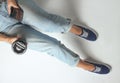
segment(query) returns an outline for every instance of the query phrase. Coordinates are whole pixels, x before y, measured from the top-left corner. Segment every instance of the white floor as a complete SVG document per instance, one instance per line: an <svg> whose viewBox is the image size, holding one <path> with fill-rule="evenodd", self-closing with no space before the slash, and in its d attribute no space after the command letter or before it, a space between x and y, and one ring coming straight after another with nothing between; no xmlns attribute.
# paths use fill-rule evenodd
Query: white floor
<svg viewBox="0 0 120 83"><path fill-rule="evenodd" d="M69 66L63 63L48 55L47 55L30 50L29 50L23 55L19 56L13 53L10 45L2 42L0 42L0 72L0 83L120 83L120 78L119 80L120 74L119 75L120 68L120 64L119 66L120 60L120 55L119 51L120 47L119 41L120 43L120 36L119 38L120 32L119 34L120 26L119 22L120 16L120 0L34 0L42 7L46 10L50 12L58 14L63 16L72 18L74 23L78 24L82 23L91 27L97 31L99 35L98 40L94 42L85 41L85 40L75 36L75 35L68 33L63 35L61 34L49 34L51 35L62 41L65 45L75 52L79 54L83 59L88 59L92 58L93 59L101 62L106 63L112 66L112 69L110 73L106 75L101 75L95 74L85 71L81 69L69 67Z"/></svg>

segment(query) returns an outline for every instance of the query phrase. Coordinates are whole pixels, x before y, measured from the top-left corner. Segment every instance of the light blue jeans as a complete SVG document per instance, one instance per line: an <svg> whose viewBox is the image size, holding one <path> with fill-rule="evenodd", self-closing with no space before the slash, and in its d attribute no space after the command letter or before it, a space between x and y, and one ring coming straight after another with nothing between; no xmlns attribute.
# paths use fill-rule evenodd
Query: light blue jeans
<svg viewBox="0 0 120 83"><path fill-rule="evenodd" d="M32 0L28 1L29 0L18 0L18 1L20 5L24 11L24 15L22 23L24 24L18 24L12 27L7 28L3 31L10 35L19 35L26 39L28 43L28 48L34 50L41 52L44 52L48 54L49 55L53 56L62 61L70 65L71 66L76 66L78 63L80 59L78 55L70 50L62 44L61 43L61 42L47 35L42 33L41 31L48 32L57 32L61 33L68 32L70 30L71 26L71 22L63 17L56 15L47 13L47 12L42 9L38 7L33 4Z"/></svg>

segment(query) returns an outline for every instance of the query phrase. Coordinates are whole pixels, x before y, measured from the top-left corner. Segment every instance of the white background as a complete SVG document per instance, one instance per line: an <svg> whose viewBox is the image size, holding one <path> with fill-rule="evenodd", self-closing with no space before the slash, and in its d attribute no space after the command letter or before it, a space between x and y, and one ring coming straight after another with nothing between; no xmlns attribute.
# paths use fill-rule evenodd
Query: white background
<svg viewBox="0 0 120 83"><path fill-rule="evenodd" d="M78 24L82 23L87 25L91 27L97 31L99 35L98 40L94 42L90 42L80 38L70 33L62 34L48 34L60 40L68 47L72 50L77 53L84 59L89 59L91 58L98 61L106 63L112 66L112 69L110 73L106 75L103 75L95 74L85 71L81 69L75 68L70 67L67 65L48 55L36 52L28 49L26 53L23 55L19 56L13 53L10 45L6 43L0 42L0 83L120 83L120 78L119 80L120 74L119 75L120 67L120 55L119 51L120 47L119 41L120 43L120 32L119 34L120 29L120 25L119 21L120 17L120 0L35 0L37 3L39 5L46 10L52 13L54 13L67 17L72 18L74 23Z"/></svg>

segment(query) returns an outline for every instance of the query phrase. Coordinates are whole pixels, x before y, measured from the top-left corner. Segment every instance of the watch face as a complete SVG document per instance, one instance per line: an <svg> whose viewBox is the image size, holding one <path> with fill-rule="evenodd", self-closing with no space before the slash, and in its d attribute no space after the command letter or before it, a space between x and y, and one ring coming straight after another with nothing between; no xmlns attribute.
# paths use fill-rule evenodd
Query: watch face
<svg viewBox="0 0 120 83"><path fill-rule="evenodd" d="M25 53L26 49L27 49L27 45L26 41L20 40L15 41L12 45L13 51L18 54L22 54Z"/></svg>

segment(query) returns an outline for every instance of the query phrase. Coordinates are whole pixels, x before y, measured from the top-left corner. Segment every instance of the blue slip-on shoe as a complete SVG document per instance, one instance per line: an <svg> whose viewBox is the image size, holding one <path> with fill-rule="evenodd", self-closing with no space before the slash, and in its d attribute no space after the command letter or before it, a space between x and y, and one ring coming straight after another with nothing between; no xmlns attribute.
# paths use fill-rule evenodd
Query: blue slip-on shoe
<svg viewBox="0 0 120 83"><path fill-rule="evenodd" d="M110 72L111 68L109 65L99 64L91 62L85 61L86 62L94 65L95 67L96 68L92 71L89 72L91 72L99 74L108 74Z"/></svg>
<svg viewBox="0 0 120 83"><path fill-rule="evenodd" d="M97 33L95 31L88 29L90 28L85 28L81 26L75 25L76 26L81 28L82 30L82 34L78 35L81 37L87 40L93 41L97 40Z"/></svg>

